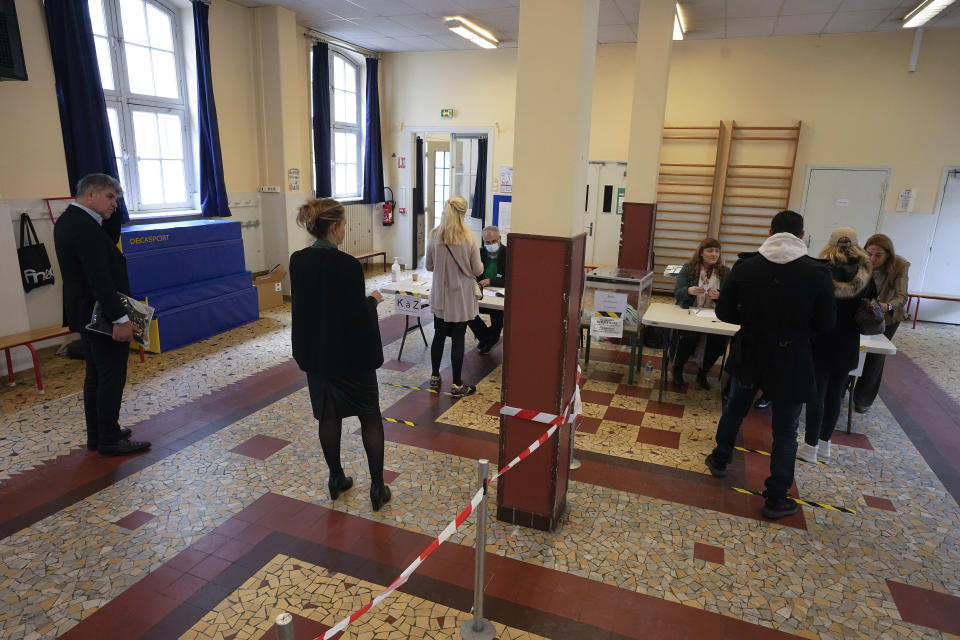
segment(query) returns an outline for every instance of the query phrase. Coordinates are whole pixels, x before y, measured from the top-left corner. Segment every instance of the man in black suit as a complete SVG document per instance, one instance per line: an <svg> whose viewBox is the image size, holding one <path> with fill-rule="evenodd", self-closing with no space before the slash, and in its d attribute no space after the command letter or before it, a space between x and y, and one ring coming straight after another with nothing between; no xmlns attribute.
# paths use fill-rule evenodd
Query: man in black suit
<svg viewBox="0 0 960 640"><path fill-rule="evenodd" d="M807 256L807 248L801 239L804 234L802 216L792 211L781 211L771 221L770 236L755 253L742 254L727 278L716 304L716 315L720 320L741 325L734 337L726 367L733 377L730 396L717 427L716 446L705 460L709 470L716 477L726 476L738 432L759 388L772 403L773 444L771 448L770 475L766 481L764 515L773 519L795 514L799 506L786 495L793 482L797 445L796 438L799 414L803 404L813 395L815 384L811 340L813 334L830 330L836 320L832 278L824 263Z"/></svg>
<svg viewBox="0 0 960 640"><path fill-rule="evenodd" d="M54 228L54 240L63 283L63 323L80 335L83 343L86 367L84 387L84 401L88 449L97 451L104 456L125 455L147 450L151 443L128 440L132 430L120 427L118 422L129 353L129 343L133 336L134 327L127 316L118 293L130 294L124 256L101 226L115 212L122 190L117 180L105 174L90 174L79 181L75 200L59 218ZM113 322L112 337L86 329L96 302L100 303L103 316Z"/></svg>
<svg viewBox="0 0 960 640"><path fill-rule="evenodd" d="M482 287L490 286L504 287L507 270L507 262L505 246L501 242L500 230L495 226L488 226L482 231L483 245L480 249L481 260L485 270L476 278ZM503 326L503 311L485 309L481 311L490 315L491 321L489 328L479 315L469 321L468 325L478 342L478 350L481 355L486 355L500 339Z"/></svg>

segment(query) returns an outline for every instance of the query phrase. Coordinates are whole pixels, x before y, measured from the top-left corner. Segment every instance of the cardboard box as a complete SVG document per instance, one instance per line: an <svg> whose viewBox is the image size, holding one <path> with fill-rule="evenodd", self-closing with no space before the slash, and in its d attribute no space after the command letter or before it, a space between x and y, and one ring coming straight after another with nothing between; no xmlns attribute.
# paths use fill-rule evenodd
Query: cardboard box
<svg viewBox="0 0 960 640"><path fill-rule="evenodd" d="M285 268L282 264L278 264L267 273L263 275L255 277L253 283L257 288L259 307L260 311L280 306L283 304L282 282L287 273Z"/></svg>

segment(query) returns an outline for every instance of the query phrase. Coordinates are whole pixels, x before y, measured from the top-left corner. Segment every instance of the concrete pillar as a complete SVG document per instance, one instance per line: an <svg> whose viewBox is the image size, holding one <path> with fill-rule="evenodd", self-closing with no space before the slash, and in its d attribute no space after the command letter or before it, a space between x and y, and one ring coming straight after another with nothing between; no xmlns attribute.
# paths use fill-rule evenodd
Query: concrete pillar
<svg viewBox="0 0 960 640"><path fill-rule="evenodd" d="M520 13L514 153L514 178L511 232L570 237L583 231L583 211L596 48L599 0L522 0Z"/></svg>

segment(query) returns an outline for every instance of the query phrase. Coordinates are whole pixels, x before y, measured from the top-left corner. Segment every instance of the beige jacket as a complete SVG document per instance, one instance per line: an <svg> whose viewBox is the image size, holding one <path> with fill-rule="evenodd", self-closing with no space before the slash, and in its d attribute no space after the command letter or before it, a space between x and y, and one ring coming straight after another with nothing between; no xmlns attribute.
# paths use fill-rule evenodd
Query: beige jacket
<svg viewBox="0 0 960 640"><path fill-rule="evenodd" d="M479 314L479 306L474 294L476 279L483 271L483 266L475 239L471 234L468 242L448 247L437 242L435 231L431 235L426 254L426 269L434 273L430 293L430 305L434 315L448 322L464 322L472 319Z"/></svg>
<svg viewBox="0 0 960 640"><path fill-rule="evenodd" d="M895 256L893 269L890 276L886 278L882 270L874 270L874 276L878 289L878 301L886 303L890 308L885 314L885 322L888 326L902 321L906 315L906 305L908 286L908 272L910 263L899 256Z"/></svg>

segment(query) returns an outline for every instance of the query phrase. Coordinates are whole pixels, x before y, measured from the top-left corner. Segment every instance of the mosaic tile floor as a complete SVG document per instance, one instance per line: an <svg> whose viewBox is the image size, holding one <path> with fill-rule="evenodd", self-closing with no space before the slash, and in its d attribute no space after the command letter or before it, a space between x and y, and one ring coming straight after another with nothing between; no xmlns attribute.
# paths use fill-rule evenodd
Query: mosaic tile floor
<svg viewBox="0 0 960 640"><path fill-rule="evenodd" d="M312 638L363 601L375 585L388 583L444 526L475 490L477 457L495 460L501 348L479 357L470 338L464 377L480 382L477 396L456 400L383 384L380 401L386 416L411 419L417 426L387 424L386 466L395 499L377 514L370 511L365 457L354 418L345 422L342 456L357 486L333 503L325 493L325 470L302 377L289 365L289 311L284 307L250 325L186 348L131 363L122 421L155 442L155 452L138 458L103 460L76 450L84 438L78 393L83 368L43 356L47 398L31 398L27 387L0 390L0 526L13 514L14 494L28 482L52 484L56 499L17 495L17 526L0 540L0 638L267 638L271 617L280 608L297 614L302 636ZM805 498L853 508L854 515L804 507L799 517L774 524L759 517L760 498L736 493L704 472L702 457L709 450L719 409L718 392L670 390L659 404L650 380L627 386L622 354L608 344L595 344L583 386L586 418L576 444L585 467L571 476L564 521L554 534L491 521L487 538L489 614L501 638L650 637L960 638L960 506L882 401L855 422L856 437L840 437L831 466L797 465L797 491ZM473 520L429 558L411 582L350 629L349 638L455 638L471 604ZM421 386L429 375L428 348L412 333L397 363L398 326L389 299L379 307L387 364L378 374L383 383ZM928 373L930 352L949 350L954 334L917 325L928 350L901 349ZM755 454L738 454L731 480L759 489L767 460ZM753 412L744 426L744 446L768 450L767 412ZM194 437L166 435L171 427L190 430L195 425ZM371 290L391 276L368 278Z"/></svg>

